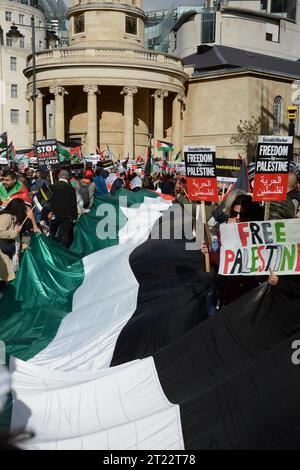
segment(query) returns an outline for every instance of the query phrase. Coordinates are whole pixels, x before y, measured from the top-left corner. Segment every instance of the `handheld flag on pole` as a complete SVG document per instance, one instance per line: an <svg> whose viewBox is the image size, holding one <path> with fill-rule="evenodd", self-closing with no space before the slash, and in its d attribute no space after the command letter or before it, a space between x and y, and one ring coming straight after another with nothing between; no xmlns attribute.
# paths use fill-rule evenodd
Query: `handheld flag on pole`
<svg viewBox="0 0 300 470"><path fill-rule="evenodd" d="M8 145L7 150L7 160L9 161L13 161L13 160L15 156L15 150L13 145L12 142Z"/></svg>
<svg viewBox="0 0 300 470"><path fill-rule="evenodd" d="M252 190L251 189L248 172L247 163L245 158L242 158L242 165L241 170L236 182L233 184L231 186L224 197L222 202L226 200L230 193L235 190L242 190L248 193Z"/></svg>
<svg viewBox="0 0 300 470"><path fill-rule="evenodd" d="M0 150L2 149L6 149L7 147L7 132L5 132L0 135Z"/></svg>
<svg viewBox="0 0 300 470"><path fill-rule="evenodd" d="M157 147L158 151L161 151L166 153L174 150L174 145L171 143L163 141L158 140L157 143Z"/></svg>
<svg viewBox="0 0 300 470"><path fill-rule="evenodd" d="M151 146L150 144L147 148L146 160L145 169L145 176L150 176L152 171L152 159L151 150Z"/></svg>
<svg viewBox="0 0 300 470"><path fill-rule="evenodd" d="M174 161L177 161L182 159L182 153L180 150L176 155L174 159Z"/></svg>
<svg viewBox="0 0 300 470"><path fill-rule="evenodd" d="M44 183L37 194L33 197L33 201L35 208L36 206L39 211L42 211L43 207L48 203L51 198L53 194L46 183Z"/></svg>

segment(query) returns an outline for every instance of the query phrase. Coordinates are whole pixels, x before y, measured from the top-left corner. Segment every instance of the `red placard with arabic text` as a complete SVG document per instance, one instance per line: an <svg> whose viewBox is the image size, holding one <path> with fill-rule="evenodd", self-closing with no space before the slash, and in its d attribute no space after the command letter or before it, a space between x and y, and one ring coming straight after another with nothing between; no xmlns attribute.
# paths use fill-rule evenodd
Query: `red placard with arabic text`
<svg viewBox="0 0 300 470"><path fill-rule="evenodd" d="M277 201L286 200L287 196L288 174L279 173L273 174L266 173L264 174L259 173L255 175L255 179L254 183L255 187L255 191L253 199L255 201Z"/></svg>
<svg viewBox="0 0 300 470"><path fill-rule="evenodd" d="M189 177L187 180L187 188L188 194L190 199L196 201L218 201L218 184L216 178L206 178L208 179L200 178L193 178Z"/></svg>

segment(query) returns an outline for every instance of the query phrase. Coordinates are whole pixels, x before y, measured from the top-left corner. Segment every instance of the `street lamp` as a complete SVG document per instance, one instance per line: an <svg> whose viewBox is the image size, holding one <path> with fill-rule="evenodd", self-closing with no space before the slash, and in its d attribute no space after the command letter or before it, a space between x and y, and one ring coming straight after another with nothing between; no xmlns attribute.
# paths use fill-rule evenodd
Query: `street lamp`
<svg viewBox="0 0 300 470"><path fill-rule="evenodd" d="M24 38L24 35L19 31L17 26L27 27L31 28L32 32L32 36L31 40L32 44L32 72L33 94L32 96L33 100L33 148L35 148L36 140L36 99L37 95L36 84L36 56L35 33L35 29L42 29L47 30L47 37L48 47L51 48L55 47L57 42L59 38L54 31L49 31L46 27L40 26L35 26L35 17L31 15L31 24L29 25L13 23L9 31L6 36L11 38L13 43L16 43L20 38Z"/></svg>

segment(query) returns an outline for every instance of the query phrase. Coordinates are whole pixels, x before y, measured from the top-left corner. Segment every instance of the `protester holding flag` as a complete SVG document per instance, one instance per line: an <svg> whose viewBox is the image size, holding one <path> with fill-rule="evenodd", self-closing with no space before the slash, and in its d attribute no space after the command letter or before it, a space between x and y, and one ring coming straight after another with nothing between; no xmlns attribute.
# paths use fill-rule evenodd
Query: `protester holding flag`
<svg viewBox="0 0 300 470"><path fill-rule="evenodd" d="M65 170L60 170L58 182L50 186L52 196L49 204L52 215L50 222L50 237L67 248L69 248L73 241L73 223L78 217L76 193L75 189L69 184L69 173Z"/></svg>
<svg viewBox="0 0 300 470"><path fill-rule="evenodd" d="M213 298L218 311L224 306L229 304L239 297L243 295L256 287L266 279L260 276L241 276L229 277L217 275L214 287L214 293ZM264 213L262 208L258 203L254 203L251 196L243 194L235 198L231 205L230 211L228 215L228 219L226 223L236 223L254 221L259 221L264 219ZM219 268L221 240L219 232L216 241L218 242L214 244L211 247L203 246L201 250L203 254L210 252L211 263L217 273Z"/></svg>
<svg viewBox="0 0 300 470"><path fill-rule="evenodd" d="M0 184L0 199L2 202L2 206L6 206L10 201L17 198L23 200L26 204L31 205L31 199L28 190L25 185L25 184L18 180L17 176L15 172L11 170L8 170L3 173L3 180Z"/></svg>
<svg viewBox="0 0 300 470"><path fill-rule="evenodd" d="M33 197L38 194L38 193L43 186L46 185L46 187L49 187L49 183L47 179L46 178L46 174L45 172L41 170L37 170L35 173L35 179L33 183L30 188L30 193L32 198ZM41 213L38 208L35 208L34 212L36 220L39 224L42 218Z"/></svg>

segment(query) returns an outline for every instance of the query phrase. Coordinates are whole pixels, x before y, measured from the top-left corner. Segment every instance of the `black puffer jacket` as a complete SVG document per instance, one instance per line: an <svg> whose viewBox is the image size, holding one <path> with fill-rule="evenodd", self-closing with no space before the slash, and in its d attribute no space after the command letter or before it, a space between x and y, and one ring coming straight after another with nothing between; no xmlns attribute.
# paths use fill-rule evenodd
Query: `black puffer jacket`
<svg viewBox="0 0 300 470"><path fill-rule="evenodd" d="M63 181L59 181L50 187L53 194L50 200L50 208L54 215L64 218L77 219L78 215L77 207L76 192L74 188L69 184Z"/></svg>

